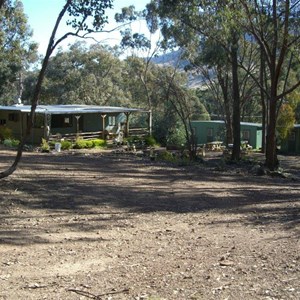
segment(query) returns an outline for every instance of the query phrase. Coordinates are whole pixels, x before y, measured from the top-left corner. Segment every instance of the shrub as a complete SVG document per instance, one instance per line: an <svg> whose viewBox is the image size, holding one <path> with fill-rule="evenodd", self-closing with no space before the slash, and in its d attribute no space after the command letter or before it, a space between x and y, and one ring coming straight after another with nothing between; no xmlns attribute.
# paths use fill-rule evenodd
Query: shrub
<svg viewBox="0 0 300 300"><path fill-rule="evenodd" d="M78 140L77 138L73 147L75 149L84 149L86 146L86 142L82 139L78 138Z"/></svg>
<svg viewBox="0 0 300 300"><path fill-rule="evenodd" d="M92 140L89 140L85 141L85 148L89 148L89 149L94 147L93 141Z"/></svg>
<svg viewBox="0 0 300 300"><path fill-rule="evenodd" d="M145 137L145 142L147 146L155 146L157 143L154 137L152 136L149 136Z"/></svg>
<svg viewBox="0 0 300 300"><path fill-rule="evenodd" d="M71 142L67 140L63 140L62 142L61 140L61 149L64 150L68 150L72 148L72 142Z"/></svg>
<svg viewBox="0 0 300 300"><path fill-rule="evenodd" d="M11 139L12 137L12 130L9 128L5 126L0 126L0 140L4 140L3 141L7 139Z"/></svg>
<svg viewBox="0 0 300 300"><path fill-rule="evenodd" d="M106 145L106 141L102 139L96 139L92 140L93 143L93 147L105 147Z"/></svg>
<svg viewBox="0 0 300 300"><path fill-rule="evenodd" d="M16 139L12 139L12 145L13 147L17 147L20 143L20 141Z"/></svg>
<svg viewBox="0 0 300 300"><path fill-rule="evenodd" d="M172 153L168 151L164 151L164 152L159 153L157 157L157 159L170 162L177 162L178 158Z"/></svg>
<svg viewBox="0 0 300 300"><path fill-rule="evenodd" d="M46 139L42 138L41 148L42 152L49 152L50 150L50 146Z"/></svg>
<svg viewBox="0 0 300 300"><path fill-rule="evenodd" d="M20 141L15 139L5 139L3 143L5 146L12 147L17 147L19 145Z"/></svg>

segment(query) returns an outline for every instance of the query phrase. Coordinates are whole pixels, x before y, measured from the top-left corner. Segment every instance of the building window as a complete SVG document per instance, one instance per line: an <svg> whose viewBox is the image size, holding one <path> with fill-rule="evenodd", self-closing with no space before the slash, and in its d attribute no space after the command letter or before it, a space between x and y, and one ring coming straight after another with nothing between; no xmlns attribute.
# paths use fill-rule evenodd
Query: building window
<svg viewBox="0 0 300 300"><path fill-rule="evenodd" d="M0 125L6 125L6 119L0 119Z"/></svg>
<svg viewBox="0 0 300 300"><path fill-rule="evenodd" d="M51 120L51 128L64 128L71 127L73 126L73 122L72 115L52 115Z"/></svg>
<svg viewBox="0 0 300 300"><path fill-rule="evenodd" d="M19 115L16 113L9 113L8 118L8 120L14 122L18 122L19 118Z"/></svg>
<svg viewBox="0 0 300 300"><path fill-rule="evenodd" d="M207 137L213 137L213 128L207 128Z"/></svg>
<svg viewBox="0 0 300 300"><path fill-rule="evenodd" d="M289 141L295 141L296 139L296 135L294 131L290 132L289 136L288 140L289 138Z"/></svg>
<svg viewBox="0 0 300 300"><path fill-rule="evenodd" d="M206 137L207 141L208 142L212 142L214 138L214 132L213 128L207 128L207 139Z"/></svg>
<svg viewBox="0 0 300 300"><path fill-rule="evenodd" d="M109 126L115 126L116 124L116 117L114 116L109 116L108 120L109 122Z"/></svg>
<svg viewBox="0 0 300 300"><path fill-rule="evenodd" d="M246 130L242 131L242 140L246 140L249 141L250 139L250 131L249 130Z"/></svg>

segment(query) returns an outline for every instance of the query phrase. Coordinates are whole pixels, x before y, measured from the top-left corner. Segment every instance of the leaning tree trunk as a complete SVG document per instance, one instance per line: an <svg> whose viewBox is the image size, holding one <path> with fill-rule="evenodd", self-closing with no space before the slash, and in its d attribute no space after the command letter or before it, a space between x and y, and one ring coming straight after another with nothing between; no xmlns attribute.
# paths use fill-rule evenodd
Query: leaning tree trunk
<svg viewBox="0 0 300 300"><path fill-rule="evenodd" d="M38 104L39 99L41 91L41 89L45 74L49 59L51 55L58 43L54 44L55 42L55 37L59 24L72 0L68 0L59 15L57 19L49 41L48 47L43 62L38 78L35 88L32 100L31 107L31 111L28 119L26 131L20 142L15 159L12 165L6 170L0 173L0 179L6 178L15 172L20 161L21 160L24 146L30 134L34 123L35 111Z"/></svg>

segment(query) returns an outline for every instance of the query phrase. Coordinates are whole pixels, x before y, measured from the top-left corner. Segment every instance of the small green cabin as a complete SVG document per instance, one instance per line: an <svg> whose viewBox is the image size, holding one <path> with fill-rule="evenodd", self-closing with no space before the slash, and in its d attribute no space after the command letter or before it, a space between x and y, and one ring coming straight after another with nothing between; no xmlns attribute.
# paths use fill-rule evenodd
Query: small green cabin
<svg viewBox="0 0 300 300"><path fill-rule="evenodd" d="M204 144L215 141L221 141L225 143L226 129L225 122L221 120L215 120L211 121L192 121L192 126L197 140L197 144ZM254 150L261 148L262 144L262 125L255 123L241 122L241 140L249 141L248 144L252 146Z"/></svg>
<svg viewBox="0 0 300 300"><path fill-rule="evenodd" d="M121 124L125 124L124 131L129 132L129 114L136 112L150 112L139 109L131 108L85 105L38 105L36 109L34 126L28 139L28 143L35 144L40 144L43 138L47 140L53 135L63 135L91 133L99 134L99 138L106 136L117 131ZM19 104L10 106L0 106L0 126L5 126L11 129L13 137L16 139L21 140L25 133L27 127L31 106Z"/></svg>
<svg viewBox="0 0 300 300"><path fill-rule="evenodd" d="M281 152L287 154L300 154L300 124L295 124L293 129L291 131L288 136L281 144Z"/></svg>

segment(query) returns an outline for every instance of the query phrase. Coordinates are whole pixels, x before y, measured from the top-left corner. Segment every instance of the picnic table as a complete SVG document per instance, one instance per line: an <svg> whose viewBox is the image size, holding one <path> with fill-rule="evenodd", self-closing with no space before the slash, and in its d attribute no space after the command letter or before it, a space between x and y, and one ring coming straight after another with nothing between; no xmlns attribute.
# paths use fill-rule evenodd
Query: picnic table
<svg viewBox="0 0 300 300"><path fill-rule="evenodd" d="M222 146L223 142L221 141L215 141L211 142L205 144L205 149L211 151L220 151L222 150Z"/></svg>

